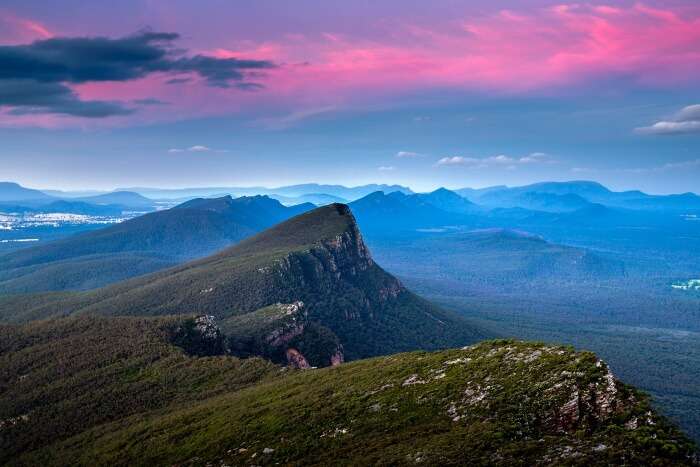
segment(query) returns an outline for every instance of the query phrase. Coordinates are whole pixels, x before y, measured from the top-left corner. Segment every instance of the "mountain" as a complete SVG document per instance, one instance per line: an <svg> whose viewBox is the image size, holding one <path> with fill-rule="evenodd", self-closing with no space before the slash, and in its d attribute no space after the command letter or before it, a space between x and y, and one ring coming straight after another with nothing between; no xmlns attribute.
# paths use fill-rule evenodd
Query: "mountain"
<svg viewBox="0 0 700 467"><path fill-rule="evenodd" d="M405 353L344 364L333 368L298 370L282 368L258 357L241 359L227 354L220 331L207 317L121 318L84 315L17 326L0 326L0 463L10 465L335 465L340 461L352 465L698 465L693 444L650 406L647 396L617 380L607 365L589 352L575 352L569 347L500 340L486 342L456 350Z"/></svg>
<svg viewBox="0 0 700 467"><path fill-rule="evenodd" d="M586 281L602 281L613 277L620 278L625 276L624 262L587 249L555 244L530 233L509 229L494 228L459 232L433 233L415 236L371 239L371 245L388 268L408 281L430 284L447 294L449 289L457 287L452 282L459 282L459 289L482 290L487 295L496 293L491 289L514 288L522 285L533 287L546 281L550 281L559 286L565 283L582 283Z"/></svg>
<svg viewBox="0 0 700 467"><path fill-rule="evenodd" d="M700 197L693 193L688 193L677 195L651 195L638 191L614 192L597 182L587 181L571 181L569 182L544 182L518 187L492 187L480 190L466 189L457 190L458 193L474 202L492 207L518 207L546 211L557 211L562 212L586 208L585 203L600 204L611 207L646 210L666 210L677 211L700 210Z"/></svg>
<svg viewBox="0 0 700 467"><path fill-rule="evenodd" d="M213 199L195 199L171 209L147 214L104 228L42 245L13 252L2 257L0 264L0 292L13 292L88 289L167 267L187 259L204 256L241 240L277 223L314 207L308 204L288 208L273 200L264 196L235 198L228 197Z"/></svg>
<svg viewBox="0 0 700 467"><path fill-rule="evenodd" d="M493 206L509 208L519 207L526 209L551 212L567 212L585 208L593 204L579 195L571 193L565 194L559 194L531 191L521 193L507 190L495 191L485 194L479 197L479 203L488 206Z"/></svg>
<svg viewBox="0 0 700 467"><path fill-rule="evenodd" d="M38 190L30 189L23 187L17 183L9 182L0 182L0 202L6 203L11 202L25 201L42 202L46 202L56 199Z"/></svg>
<svg viewBox="0 0 700 467"><path fill-rule="evenodd" d="M139 209L152 210L154 209L155 205L154 201L139 194L134 192L122 191L117 191L109 193L86 197L71 199L74 201L79 201L92 204L101 205L115 205L137 210Z"/></svg>
<svg viewBox="0 0 700 467"><path fill-rule="evenodd" d="M64 213L79 214L93 216L119 216L124 212L124 207L120 205L110 204L95 204L83 201L75 200L57 200L34 209L44 213Z"/></svg>
<svg viewBox="0 0 700 467"><path fill-rule="evenodd" d="M297 337L301 342L294 348L315 366L328 365L340 353L347 360L419 348L433 349L473 342L483 334L458 316L434 306L410 292L395 278L380 268L372 259L363 241L353 216L346 205L333 204L299 215L214 255L89 292L37 297L35 303L29 298L4 300L0 307L0 316L7 321L80 313L95 313L109 315L146 315L150 316L197 313L211 315L222 322L222 327L237 328L242 318L262 324L269 322L269 313L284 318L278 323L284 344L289 345ZM293 311L263 310L275 304L298 304ZM299 316L288 336L285 330L289 324L285 316ZM269 350L287 359L286 348Z"/></svg>
<svg viewBox="0 0 700 467"><path fill-rule="evenodd" d="M399 185L371 184L353 187L348 187L341 185L329 185L313 183L275 187L274 188L262 187L213 187L170 189L147 188L143 187L120 188L121 191L132 191L153 199L175 199L193 197L209 197L213 195L225 193L237 196L274 195L290 198L297 198L309 195L328 195L344 200L355 200L376 191L383 191L388 193L398 191L408 194L412 192L409 188Z"/></svg>
<svg viewBox="0 0 700 467"><path fill-rule="evenodd" d="M385 234L402 230L432 229L450 225L463 224L466 220L465 211L471 211L474 205L467 200L457 201L450 195L446 195L447 190L440 191L429 194L418 194L408 195L398 192L387 194L380 192L373 193L349 204L355 214L362 229L374 233L380 233ZM436 204L455 211L449 212L440 208Z"/></svg>
<svg viewBox="0 0 700 467"><path fill-rule="evenodd" d="M351 187L347 187L340 185L325 185L312 183L314 184L306 184L287 186L269 189L269 193L274 194L297 197L310 194L319 193L327 194L351 201L364 197L371 193L379 191L386 193L400 192L406 194L413 193L409 188L399 185L370 184L361 186Z"/></svg>
<svg viewBox="0 0 700 467"><path fill-rule="evenodd" d="M310 193L312 194L307 194L296 197L292 197L274 194L269 195L270 197L279 201L286 206L304 203L310 203L319 206L336 203L347 203L348 200L337 196L320 193Z"/></svg>
<svg viewBox="0 0 700 467"><path fill-rule="evenodd" d="M478 206L467 199L452 191L442 188L441 188L429 193L412 195L417 199L432 205L446 212L457 213L473 213L481 210Z"/></svg>

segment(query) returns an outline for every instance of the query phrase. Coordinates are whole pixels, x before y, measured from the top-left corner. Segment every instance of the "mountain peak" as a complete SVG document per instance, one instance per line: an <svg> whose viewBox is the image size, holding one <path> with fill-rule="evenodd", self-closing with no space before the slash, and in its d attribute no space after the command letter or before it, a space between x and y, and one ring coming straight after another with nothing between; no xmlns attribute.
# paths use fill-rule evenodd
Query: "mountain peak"
<svg viewBox="0 0 700 467"><path fill-rule="evenodd" d="M239 245L232 247L231 251L244 248L255 249L275 247L280 248L302 248L328 240L332 240L345 233L350 232L361 243L361 238L355 217L347 205L339 203L333 203L304 213L283 222L259 234L244 241Z"/></svg>

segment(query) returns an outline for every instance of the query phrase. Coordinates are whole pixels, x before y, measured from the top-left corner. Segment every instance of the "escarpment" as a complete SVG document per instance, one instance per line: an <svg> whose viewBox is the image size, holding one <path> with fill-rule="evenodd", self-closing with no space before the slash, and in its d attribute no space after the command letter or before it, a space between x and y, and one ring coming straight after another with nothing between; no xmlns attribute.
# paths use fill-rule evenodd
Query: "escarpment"
<svg viewBox="0 0 700 467"><path fill-rule="evenodd" d="M301 353L311 366L328 366L334 363L413 349L434 349L470 344L486 335L458 316L437 307L411 293L393 276L382 269L372 258L351 211L346 205L332 204L292 218L211 256L156 273L143 276L90 292L42 298L34 306L27 304L26 315L34 318L88 312L106 315L133 316L191 315L215 317L228 332L232 325L226 325L227 320L240 321L257 315L258 311L279 304L303 303L303 314L295 314L298 322L292 323L289 316L279 321L281 334L269 342L262 342L263 335L257 332L241 337L246 344L241 351L252 345L275 362L287 362L286 349L292 348Z"/></svg>

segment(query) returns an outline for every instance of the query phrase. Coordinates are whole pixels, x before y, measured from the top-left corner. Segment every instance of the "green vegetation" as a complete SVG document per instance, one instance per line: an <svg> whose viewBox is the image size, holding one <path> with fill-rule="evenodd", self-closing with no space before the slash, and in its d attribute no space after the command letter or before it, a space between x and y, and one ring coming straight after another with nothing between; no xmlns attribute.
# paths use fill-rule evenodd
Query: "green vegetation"
<svg viewBox="0 0 700 467"><path fill-rule="evenodd" d="M115 225L3 255L0 261L0 293L17 293L66 290L87 290L162 269L187 260L207 255L233 244L290 217L310 209L313 205L285 207L275 200L260 196L233 199L229 196L215 199L195 199L172 209L150 213Z"/></svg>
<svg viewBox="0 0 700 467"><path fill-rule="evenodd" d="M171 342L180 327L187 324L188 318L109 318L83 315L59 320L34 322L21 326L0 326L0 465L13 460L21 453L28 452L80 433L93 427L133 415L164 410L174 404L182 405L248 386L279 372L279 368L265 360L254 358L243 360L222 356L199 358L190 357Z"/></svg>
<svg viewBox="0 0 700 467"><path fill-rule="evenodd" d="M458 316L434 306L405 289L396 279L381 269L371 258L348 207L336 203L293 218L212 256L93 291L69 294L14 297L0 299L0 315L7 321L18 321L87 312L110 315L147 316L181 314L213 315L220 321L248 314L277 303L303 302L316 336L315 340L327 350L334 338L318 326L323 326L336 335L347 360L416 349L433 349L464 345L482 339L485 335ZM310 349L323 361L327 353ZM303 340L308 348L312 338L309 332Z"/></svg>
<svg viewBox="0 0 700 467"><path fill-rule="evenodd" d="M0 462L16 465L202 465L206 463L236 465L296 465L347 464L504 465L562 464L591 465L692 465L692 444L651 410L644 395L610 378L607 367L589 353L576 353L569 348L508 341L486 342L460 350L399 354L318 370L284 371L259 359L240 360L232 357L189 357L171 343L182 318L111 318L82 316L2 328L0 413L2 440Z"/></svg>

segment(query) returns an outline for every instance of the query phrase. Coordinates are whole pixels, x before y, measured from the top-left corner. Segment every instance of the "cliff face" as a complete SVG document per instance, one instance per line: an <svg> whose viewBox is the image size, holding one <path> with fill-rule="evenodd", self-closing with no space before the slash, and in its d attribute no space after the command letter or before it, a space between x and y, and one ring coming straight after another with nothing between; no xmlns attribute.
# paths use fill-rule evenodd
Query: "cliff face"
<svg viewBox="0 0 700 467"><path fill-rule="evenodd" d="M279 303L247 314L232 317L223 321L222 325L231 353L240 357L261 356L277 363L284 364L303 369L313 367L331 366L344 360L343 348L337 336L330 330L310 319L304 302L298 301L286 304Z"/></svg>
<svg viewBox="0 0 700 467"><path fill-rule="evenodd" d="M405 289L398 279L388 274L375 264L353 218L352 222L348 229L332 238L323 240L306 250L292 252L277 262L270 272L278 286L278 290L290 290L306 298L306 302L322 301L330 295L342 295L351 291L355 305L344 310L344 318L349 319L372 319L381 306L398 297ZM323 313L311 305L312 313Z"/></svg>

